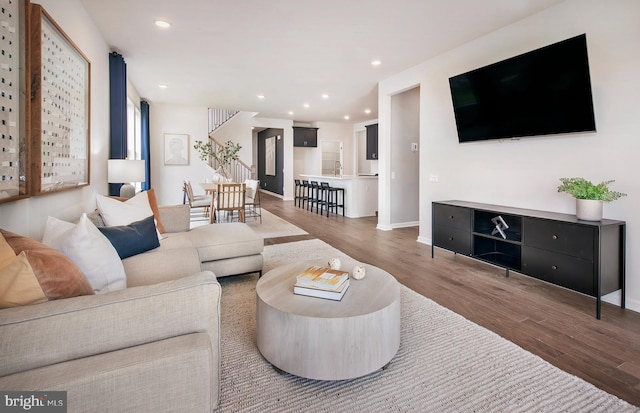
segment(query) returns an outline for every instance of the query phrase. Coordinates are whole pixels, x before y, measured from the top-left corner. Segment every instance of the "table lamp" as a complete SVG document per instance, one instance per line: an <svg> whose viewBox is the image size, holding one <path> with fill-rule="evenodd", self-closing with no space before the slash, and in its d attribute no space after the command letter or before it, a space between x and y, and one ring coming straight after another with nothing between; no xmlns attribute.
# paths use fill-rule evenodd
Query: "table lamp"
<svg viewBox="0 0 640 413"><path fill-rule="evenodd" d="M145 173L145 160L108 159L108 183L123 183L120 189L120 197L129 199L135 195L135 188L130 182L143 182L146 180Z"/></svg>

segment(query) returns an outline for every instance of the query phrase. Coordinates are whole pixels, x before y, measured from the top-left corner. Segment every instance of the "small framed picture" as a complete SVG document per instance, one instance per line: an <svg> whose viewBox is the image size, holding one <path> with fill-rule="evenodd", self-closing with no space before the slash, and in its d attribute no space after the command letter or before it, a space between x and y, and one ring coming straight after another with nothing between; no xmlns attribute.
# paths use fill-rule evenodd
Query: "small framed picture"
<svg viewBox="0 0 640 413"><path fill-rule="evenodd" d="M189 165L189 134L164 134L164 165Z"/></svg>

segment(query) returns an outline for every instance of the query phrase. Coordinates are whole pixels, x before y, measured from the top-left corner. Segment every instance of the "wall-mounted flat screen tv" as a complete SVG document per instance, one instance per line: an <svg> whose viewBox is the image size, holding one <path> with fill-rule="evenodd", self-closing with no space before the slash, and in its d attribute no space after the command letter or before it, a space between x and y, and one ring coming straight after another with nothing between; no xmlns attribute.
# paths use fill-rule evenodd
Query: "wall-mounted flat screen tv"
<svg viewBox="0 0 640 413"><path fill-rule="evenodd" d="M463 142L579 132L596 131L587 50L586 35L583 34L548 46L453 77L449 78L459 142Z"/></svg>

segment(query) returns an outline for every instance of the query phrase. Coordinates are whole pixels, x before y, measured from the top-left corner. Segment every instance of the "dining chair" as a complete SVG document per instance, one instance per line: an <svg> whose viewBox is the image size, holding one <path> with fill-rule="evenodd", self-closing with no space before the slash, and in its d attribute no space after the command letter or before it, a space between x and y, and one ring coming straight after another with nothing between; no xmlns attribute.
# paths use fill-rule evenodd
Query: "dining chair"
<svg viewBox="0 0 640 413"><path fill-rule="evenodd" d="M212 203L214 213L211 214L210 219L210 223L217 222L221 222L222 213L226 214L227 221L232 221L237 213L238 221L245 222L245 203L246 183L218 183L214 201Z"/></svg>
<svg viewBox="0 0 640 413"><path fill-rule="evenodd" d="M192 186L189 180L183 180L183 186L184 198L188 203L190 207L191 212L190 217L191 220L197 220L206 219L209 215L212 198L210 195L194 195ZM192 211L202 209L202 215L197 214L195 216Z"/></svg>
<svg viewBox="0 0 640 413"><path fill-rule="evenodd" d="M260 197L260 181L258 180L247 179L245 182L246 187L245 200L245 219L248 217L259 218L262 224L261 210Z"/></svg>

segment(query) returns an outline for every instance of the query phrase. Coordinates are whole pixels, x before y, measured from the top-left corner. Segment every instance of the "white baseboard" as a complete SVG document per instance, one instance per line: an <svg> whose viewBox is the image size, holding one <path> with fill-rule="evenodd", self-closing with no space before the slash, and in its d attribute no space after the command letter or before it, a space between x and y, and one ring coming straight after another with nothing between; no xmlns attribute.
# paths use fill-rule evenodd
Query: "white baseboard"
<svg viewBox="0 0 640 413"><path fill-rule="evenodd" d="M376 229L384 231L390 231L394 228L392 226L388 225L382 225L378 223L376 227Z"/></svg>
<svg viewBox="0 0 640 413"><path fill-rule="evenodd" d="M432 241L431 238L423 237L424 236L419 236L417 240L417 242L429 245L432 245Z"/></svg>
<svg viewBox="0 0 640 413"><path fill-rule="evenodd" d="M419 221L415 221L413 222L408 222L391 224L391 227L395 229L396 228L403 228L419 226Z"/></svg>
<svg viewBox="0 0 640 413"><path fill-rule="evenodd" d="M621 299L621 290L618 290L606 295L602 297L602 301L613 304L620 307ZM640 312L640 301L626 298L625 305L626 309L636 312Z"/></svg>

